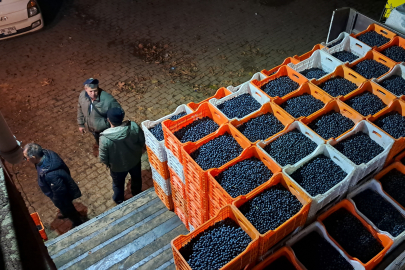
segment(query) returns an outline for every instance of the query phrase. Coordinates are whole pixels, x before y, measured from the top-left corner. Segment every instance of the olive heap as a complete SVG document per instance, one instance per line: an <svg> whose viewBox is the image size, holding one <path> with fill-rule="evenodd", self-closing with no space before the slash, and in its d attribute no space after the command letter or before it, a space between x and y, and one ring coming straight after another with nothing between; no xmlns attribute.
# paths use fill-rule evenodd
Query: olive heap
<svg viewBox="0 0 405 270"><path fill-rule="evenodd" d="M350 52L346 51L343 50L343 51L336 52L331 55L343 62L349 62L349 63L359 58L360 57Z"/></svg>
<svg viewBox="0 0 405 270"><path fill-rule="evenodd" d="M302 238L292 246L292 248L298 260L304 265L306 269L311 270L353 270L354 268L329 242L318 233L315 231L313 231L308 234Z"/></svg>
<svg viewBox="0 0 405 270"><path fill-rule="evenodd" d="M402 206L405 207L405 192L404 194L405 186L405 175L403 174L399 171L395 169L394 169L390 171L380 179L381 185L382 183L383 190L397 202Z"/></svg>
<svg viewBox="0 0 405 270"><path fill-rule="evenodd" d="M343 96L348 94L354 90L358 88L357 85L350 81L344 78L340 77L336 77L330 79L323 83L319 85L319 87L330 95L334 97L341 95Z"/></svg>
<svg viewBox="0 0 405 270"><path fill-rule="evenodd" d="M381 76L389 71L388 67L374 60L370 59L366 59L353 66L352 68L355 72L359 73L359 74L367 79L376 78L380 77Z"/></svg>
<svg viewBox="0 0 405 270"><path fill-rule="evenodd" d="M242 118L247 115L261 108L261 104L253 98L250 94L246 93L239 96L235 97L220 104L216 107L220 110L230 119L237 118Z"/></svg>
<svg viewBox="0 0 405 270"><path fill-rule="evenodd" d="M344 179L348 175L342 169L329 158L322 154L322 155L317 156L312 159L293 173L290 176L309 194L314 197L320 194L324 194L333 187Z"/></svg>
<svg viewBox="0 0 405 270"><path fill-rule="evenodd" d="M311 79L313 78L318 79L328 74L320 68L311 68L300 72L300 73L306 77L306 78Z"/></svg>
<svg viewBox="0 0 405 270"><path fill-rule="evenodd" d="M330 44L325 47L330 48L331 48L339 44L344 40L342 39L339 40Z"/></svg>
<svg viewBox="0 0 405 270"><path fill-rule="evenodd" d="M375 46L379 47L390 41L390 39L383 36L374 31L369 31L357 37L357 39L373 48Z"/></svg>
<svg viewBox="0 0 405 270"><path fill-rule="evenodd" d="M271 230L273 231L301 210L302 205L298 199L281 184L278 184L267 189L252 199L243 204L239 209L241 212L258 231L261 235Z"/></svg>
<svg viewBox="0 0 405 270"><path fill-rule="evenodd" d="M381 53L396 62L404 62L405 60L405 49L400 46L398 46L394 45L382 51Z"/></svg>
<svg viewBox="0 0 405 270"><path fill-rule="evenodd" d="M203 232L198 235L185 245L179 251L192 270L220 269L238 255L244 251L252 240L248 234L234 221L230 217L224 220L216 223Z"/></svg>
<svg viewBox="0 0 405 270"><path fill-rule="evenodd" d="M233 159L237 157L241 154L243 150L241 146L237 142L230 134L226 133L204 144L199 148L190 154L190 155L201 168L205 170L212 168L218 168Z"/></svg>
<svg viewBox="0 0 405 270"><path fill-rule="evenodd" d="M351 119L347 118L338 112L332 111L315 119L315 120L308 124L308 127L314 131L324 139L327 140L331 138L336 138L353 127L354 127L354 123Z"/></svg>
<svg viewBox="0 0 405 270"><path fill-rule="evenodd" d="M396 139L398 139L401 137L405 137L405 117L398 113L398 112L394 111L387 114L377 119L374 123L375 124Z"/></svg>
<svg viewBox="0 0 405 270"><path fill-rule="evenodd" d="M305 93L305 94L295 97L289 99L283 103L281 105L282 108L295 118L297 118L301 116L308 116L317 111L321 109L322 109L325 104L321 101L315 98L311 95Z"/></svg>
<svg viewBox="0 0 405 270"><path fill-rule="evenodd" d="M405 95L405 79L400 76L396 75L393 75L379 83L380 85L391 92L397 96Z"/></svg>
<svg viewBox="0 0 405 270"><path fill-rule="evenodd" d="M155 137L158 141L162 141L164 140L164 136L162 128L162 124L160 123L158 123L158 124L148 130L155 136ZM169 119L174 121L186 115L186 114L187 113L183 112L169 118Z"/></svg>
<svg viewBox="0 0 405 270"><path fill-rule="evenodd" d="M345 103L351 107L364 116L373 115L386 107L386 104L377 96L367 91L359 95L353 97L345 101Z"/></svg>
<svg viewBox="0 0 405 270"><path fill-rule="evenodd" d="M370 189L366 189L352 198L358 210L370 220L371 220L378 229L385 231L396 237L404 231L405 231L405 219L399 211L390 203L386 200L378 193Z"/></svg>
<svg viewBox="0 0 405 270"><path fill-rule="evenodd" d="M286 256L281 256L265 267L264 266L263 270L296 270L295 266L290 262Z"/></svg>
<svg viewBox="0 0 405 270"><path fill-rule="evenodd" d="M239 162L220 173L215 177L216 180L224 189L231 197L235 198L241 195L245 195L247 194L270 179L273 175L272 171L267 168L262 161L256 158L257 157L253 157Z"/></svg>
<svg viewBox="0 0 405 270"><path fill-rule="evenodd" d="M328 233L350 256L358 258L361 262L366 263L378 254L384 248L378 241L354 215L344 208L340 208L322 221Z"/></svg>
<svg viewBox="0 0 405 270"><path fill-rule="evenodd" d="M292 165L296 163L313 152L318 145L303 134L297 130L293 130L289 132L280 136L276 139L264 147L264 149L276 162L282 166L286 166L288 164Z"/></svg>
<svg viewBox="0 0 405 270"><path fill-rule="evenodd" d="M208 117L204 117L194 121L188 125L175 132L174 133L175 136L183 143L191 141L191 142L195 142L219 129L219 125L210 118Z"/></svg>
<svg viewBox="0 0 405 270"><path fill-rule="evenodd" d="M266 84L261 87L261 91L262 90L267 94L272 97L278 97L276 96L282 97L286 95L299 88L299 84L296 82L292 80L287 76L282 76L278 78L270 81Z"/></svg>
<svg viewBox="0 0 405 270"><path fill-rule="evenodd" d="M354 163L357 165L359 165L363 163L367 163L378 155L383 152L384 148L379 145L366 134L361 132L358 132L334 145L334 148L340 152Z"/></svg>
<svg viewBox="0 0 405 270"><path fill-rule="evenodd" d="M259 140L264 140L279 132L284 129L284 125L271 113L267 113L260 116L253 118L236 128L252 142Z"/></svg>

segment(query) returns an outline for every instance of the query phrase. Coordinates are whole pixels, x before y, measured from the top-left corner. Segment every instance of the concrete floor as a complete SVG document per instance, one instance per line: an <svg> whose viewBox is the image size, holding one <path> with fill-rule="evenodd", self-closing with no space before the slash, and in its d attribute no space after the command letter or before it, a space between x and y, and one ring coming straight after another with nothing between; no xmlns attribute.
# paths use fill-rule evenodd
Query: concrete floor
<svg viewBox="0 0 405 270"><path fill-rule="evenodd" d="M82 84L89 76L100 79L100 87L114 95L124 108L128 118L139 123L145 119L155 120L173 111L179 105L194 101L199 101L213 94L220 86L237 85L249 79L255 72L279 65L287 56L300 55L326 39L333 9L347 6L352 7L373 18L378 19L386 1L348 0L288 0L284 1L266 0L203 1L185 0L122 0L118 2L103 0L58 1L40 0L49 27L40 32L0 42L1 61L0 74L0 109L16 137L24 143L36 142L59 153L68 165L83 194L76 202L77 208L91 219L113 207L111 183L109 173L91 153L93 141L91 134L80 135L76 122L76 109L78 95L83 88ZM70 222L56 219L57 210L48 198L42 194L36 182L36 171L32 165L25 163L12 167L17 176L16 183L25 200L30 212L39 212L50 239L67 231L71 226ZM151 175L146 155L142 160L144 190L152 186Z"/></svg>

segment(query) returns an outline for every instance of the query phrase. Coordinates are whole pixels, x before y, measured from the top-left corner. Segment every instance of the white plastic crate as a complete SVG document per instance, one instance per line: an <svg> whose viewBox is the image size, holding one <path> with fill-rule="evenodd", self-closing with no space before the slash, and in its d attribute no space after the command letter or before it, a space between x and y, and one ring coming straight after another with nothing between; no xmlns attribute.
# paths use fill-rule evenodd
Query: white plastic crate
<svg viewBox="0 0 405 270"><path fill-rule="evenodd" d="M152 177L155 182L159 185L167 196L170 196L171 194L171 190L170 179L163 179L163 177L154 169L152 165L151 164Z"/></svg>
<svg viewBox="0 0 405 270"><path fill-rule="evenodd" d="M180 113L185 112L189 114L193 111L187 106L183 104L176 108L176 110L171 114L165 116L155 121L148 120L142 121L141 126L144 132L145 138L145 143L152 151L158 158L161 162L165 162L167 160L166 151L164 144L164 140L160 141L158 141L154 135L149 131L149 129L169 118Z"/></svg>
<svg viewBox="0 0 405 270"><path fill-rule="evenodd" d="M340 40L343 41L343 40L346 36L350 36L350 34L346 32L341 32L336 39L333 40L327 43L323 42L320 44L326 47ZM327 48L325 49L329 49L331 48ZM337 43L335 46L338 45Z"/></svg>
<svg viewBox="0 0 405 270"><path fill-rule="evenodd" d="M332 139L328 140L327 144L333 146L345 139L359 132L362 132L366 134L379 145L384 148L383 152L381 153L365 164L356 165L355 163L348 159L351 165L355 167L355 171L351 182L349 188L349 192L350 192L357 188L358 184L361 184L360 181L370 179L376 174L383 168L387 157L394 143L394 139L387 135L379 129L367 121L366 120L362 120L350 131L343 136L336 140Z"/></svg>
<svg viewBox="0 0 405 270"><path fill-rule="evenodd" d="M166 148L167 157L168 165L170 168L174 170L174 171L184 184L185 184L185 178L184 173L183 166L179 161L173 154L170 150Z"/></svg>
<svg viewBox="0 0 405 270"><path fill-rule="evenodd" d="M394 242L389 251L389 252L402 243L405 238L405 231L404 231L396 237L392 236L389 232L380 230L376 225L357 209L355 202L351 199L358 194L365 190L370 189L376 192L387 201L397 209L404 218L405 216L405 210L396 203L389 197L385 194L380 183L374 179L362 185L358 188L349 194L347 197L353 204L355 208L357 213L368 223L378 232L386 235L391 238Z"/></svg>
<svg viewBox="0 0 405 270"><path fill-rule="evenodd" d="M331 246L337 250L342 257L343 257L353 266L354 270L361 270L365 269L360 263L354 260L350 260L348 256L331 240L327 234L326 230L319 222L315 222L310 224L310 225L287 242L286 245L290 247L293 251L292 246L310 233L314 231L316 232L324 238ZM303 269L306 269L297 257L297 261ZM295 254L293 250L294 255L295 257Z"/></svg>
<svg viewBox="0 0 405 270"><path fill-rule="evenodd" d="M322 155L322 154L329 158L336 164L345 172L347 173L346 177L326 192L323 194L319 194L315 196L311 196L304 188L302 188L306 194L310 197L312 201L310 209L308 215L308 219L314 218L320 209L321 210L325 207L332 204L334 200L339 198L346 193L351 182L352 176L353 176L354 166L349 163L348 159L341 154L335 149L328 145L324 144L319 146L314 153L306 157L299 162L295 166L288 165L282 170L289 178L293 182L301 187L290 175L292 174L303 166L317 156Z"/></svg>
<svg viewBox="0 0 405 270"><path fill-rule="evenodd" d="M264 74L260 73L262 72L258 72L254 74L250 80L239 85L235 87L233 86L228 86L227 89L234 93L238 91L244 84L248 83L253 80L255 79L259 81L269 77Z"/></svg>
<svg viewBox="0 0 405 270"><path fill-rule="evenodd" d="M281 136L295 129L296 129L307 137L318 145L318 147L314 150L313 154L319 147L319 145L323 145L324 144L324 140L318 135L313 131L310 129L305 125L298 121L295 121L289 125L285 131L284 131L280 134L266 141L262 141L257 143L257 147L260 149L279 166L279 167L284 168L289 165L295 165L293 164L289 164L285 166L282 166L274 159L264 150L265 146L269 144L274 141ZM299 160L298 162L294 164L296 164L300 162Z"/></svg>
<svg viewBox="0 0 405 270"><path fill-rule="evenodd" d="M247 93L250 95L258 102L262 105L270 101L270 99L262 92L254 87L254 86L247 82L243 84L241 88L237 92L222 98L223 99L216 99L214 98L208 101L212 104L212 105L216 107L221 114L225 116L228 120L229 121L236 119L240 121L240 120L249 116L253 114L254 112L251 113L247 115L242 118L233 118L231 119L226 116L223 112L219 110L217 106L231 99Z"/></svg>
<svg viewBox="0 0 405 270"><path fill-rule="evenodd" d="M395 65L391 71L385 75L378 79L374 78L372 80L380 85L381 82L395 75L400 76L404 79L405 79L405 64L403 61L402 63ZM402 96L396 96L399 98ZM388 88L387 91L389 91Z"/></svg>
<svg viewBox="0 0 405 270"><path fill-rule="evenodd" d="M350 36L346 36L340 44L336 45L333 47L328 49L326 47L322 49L331 55L334 53L338 52L343 51L351 52L352 53L360 58L364 57L365 54L372 49L371 47ZM349 63L351 63L359 59L356 59Z"/></svg>
<svg viewBox="0 0 405 270"><path fill-rule="evenodd" d="M288 66L301 73L303 71L312 68L319 68L328 73L324 76L318 79L319 80L320 80L326 76L334 71L336 67L343 64L344 63L329 54L325 51L321 50L316 50L312 55L312 56L305 60L295 65L291 63L288 64ZM310 80L315 78L308 78Z"/></svg>

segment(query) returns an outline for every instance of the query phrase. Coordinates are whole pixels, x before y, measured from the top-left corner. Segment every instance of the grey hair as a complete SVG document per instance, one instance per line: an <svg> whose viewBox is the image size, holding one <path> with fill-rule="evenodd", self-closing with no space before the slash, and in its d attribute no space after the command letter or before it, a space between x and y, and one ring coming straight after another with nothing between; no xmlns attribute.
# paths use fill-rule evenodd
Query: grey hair
<svg viewBox="0 0 405 270"><path fill-rule="evenodd" d="M28 156L30 157L34 156L35 157L40 158L44 156L44 152L42 147L39 145L35 143L29 143L24 146L24 151L26 151Z"/></svg>
<svg viewBox="0 0 405 270"><path fill-rule="evenodd" d="M92 89L97 89L98 88L98 84L85 84L85 87L88 87Z"/></svg>

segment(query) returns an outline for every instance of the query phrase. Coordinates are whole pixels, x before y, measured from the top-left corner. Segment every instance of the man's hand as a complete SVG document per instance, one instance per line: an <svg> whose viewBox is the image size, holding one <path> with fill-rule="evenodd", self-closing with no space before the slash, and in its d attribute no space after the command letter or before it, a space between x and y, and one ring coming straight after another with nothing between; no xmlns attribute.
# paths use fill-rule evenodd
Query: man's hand
<svg viewBox="0 0 405 270"><path fill-rule="evenodd" d="M79 127L79 132L82 134L86 133L86 131L84 127Z"/></svg>

